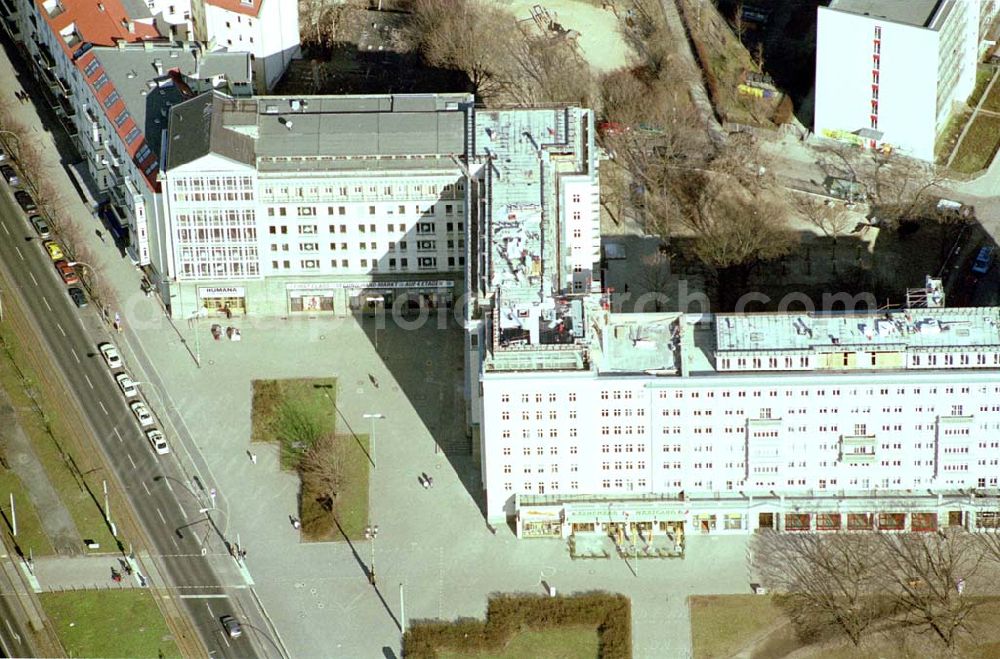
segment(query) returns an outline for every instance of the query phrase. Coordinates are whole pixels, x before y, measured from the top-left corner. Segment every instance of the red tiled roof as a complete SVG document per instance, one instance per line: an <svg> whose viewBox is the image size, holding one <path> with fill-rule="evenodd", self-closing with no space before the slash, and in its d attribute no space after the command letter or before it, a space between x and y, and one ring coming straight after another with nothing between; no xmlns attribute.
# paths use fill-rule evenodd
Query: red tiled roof
<svg viewBox="0 0 1000 659"><path fill-rule="evenodd" d="M257 17L261 6L264 0L206 0L206 4L230 11L253 17Z"/></svg>
<svg viewBox="0 0 1000 659"><path fill-rule="evenodd" d="M59 39L65 51L70 56L83 43L107 46L114 45L116 40L124 40L130 42L161 37L154 25L138 22L134 23L134 32L129 32L127 15L119 0L60 0L63 11L54 17L50 18L42 0L34 0L39 12L49 25L55 36L73 23L82 43L69 46L64 39Z"/></svg>
<svg viewBox="0 0 1000 659"><path fill-rule="evenodd" d="M142 126L138 126L134 118L129 115L121 120L122 113L128 111L121 97L107 107L104 102L117 91L111 81L106 79L106 74L94 51L85 53L76 60L76 64L93 90L93 94L110 123L125 145L127 156L135 161L148 186L155 191L159 191L157 156L147 148ZM98 89L97 84L101 79L105 75L105 80ZM131 133L132 140L127 139Z"/></svg>

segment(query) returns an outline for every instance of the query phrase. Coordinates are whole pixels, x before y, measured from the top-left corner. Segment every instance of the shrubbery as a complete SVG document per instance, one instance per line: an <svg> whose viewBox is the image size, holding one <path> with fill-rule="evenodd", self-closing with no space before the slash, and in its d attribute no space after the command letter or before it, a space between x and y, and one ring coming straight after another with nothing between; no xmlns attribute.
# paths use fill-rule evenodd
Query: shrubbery
<svg viewBox="0 0 1000 659"><path fill-rule="evenodd" d="M630 600L623 595L596 591L569 596L550 597L522 594L493 594L489 600L486 621L462 617L452 622L430 621L419 621L412 624L403 639L403 656L415 659L434 658L439 650L475 653L500 651L515 635L523 631L537 631L568 626L594 626L600 635L600 659L626 659L632 657Z"/></svg>

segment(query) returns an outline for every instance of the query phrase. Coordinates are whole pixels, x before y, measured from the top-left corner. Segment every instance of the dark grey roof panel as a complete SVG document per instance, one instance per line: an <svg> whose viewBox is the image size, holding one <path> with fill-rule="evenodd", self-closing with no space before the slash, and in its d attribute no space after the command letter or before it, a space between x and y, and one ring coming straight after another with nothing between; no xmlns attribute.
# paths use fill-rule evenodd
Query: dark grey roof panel
<svg viewBox="0 0 1000 659"><path fill-rule="evenodd" d="M394 97L395 103L393 110L397 112L432 112L439 109L436 96L432 95L414 95L410 96L398 96Z"/></svg>
<svg viewBox="0 0 1000 659"><path fill-rule="evenodd" d="M442 140L437 153L460 154L464 153L466 146L466 115L462 112L436 113L439 128L438 132Z"/></svg>
<svg viewBox="0 0 1000 659"><path fill-rule="evenodd" d="M210 148L211 122L208 116L211 112L213 94L204 94L172 107L169 122L167 157L166 170L184 165L207 154Z"/></svg>

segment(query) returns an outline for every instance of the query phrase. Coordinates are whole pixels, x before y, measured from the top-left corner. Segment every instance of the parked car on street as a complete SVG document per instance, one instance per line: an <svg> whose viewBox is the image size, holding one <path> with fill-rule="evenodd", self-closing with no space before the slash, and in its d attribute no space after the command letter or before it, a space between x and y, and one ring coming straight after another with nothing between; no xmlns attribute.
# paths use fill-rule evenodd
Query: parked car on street
<svg viewBox="0 0 1000 659"><path fill-rule="evenodd" d="M154 425L154 419L147 406L142 401L138 401L131 404L130 408L142 427L148 427Z"/></svg>
<svg viewBox="0 0 1000 659"><path fill-rule="evenodd" d="M117 349L113 344L105 342L98 345L99 351L110 369L114 369L123 368L123 361Z"/></svg>
<svg viewBox="0 0 1000 659"><path fill-rule="evenodd" d="M37 215L31 215L29 219L36 232L44 239L50 237L51 233L50 227L47 223L41 216L36 214Z"/></svg>
<svg viewBox="0 0 1000 659"><path fill-rule="evenodd" d="M75 305L79 308L83 308L88 305L88 301L86 295L82 289L76 286L68 288L68 293Z"/></svg>
<svg viewBox="0 0 1000 659"><path fill-rule="evenodd" d="M65 256L59 244L52 240L43 242L44 247L52 260L55 261L64 260Z"/></svg>
<svg viewBox="0 0 1000 659"><path fill-rule="evenodd" d="M165 455L169 453L169 449L162 431L157 429L153 429L146 432L147 439L158 455Z"/></svg>
<svg viewBox="0 0 1000 659"><path fill-rule="evenodd" d="M972 266L972 272L979 274L984 274L989 270L994 258L994 248L990 246L983 246L979 251Z"/></svg>
<svg viewBox="0 0 1000 659"><path fill-rule="evenodd" d="M115 380L126 398L138 397L138 389L136 384L128 374L120 373L115 376Z"/></svg>
<svg viewBox="0 0 1000 659"><path fill-rule="evenodd" d="M15 193L15 198L17 202L25 212L29 212L37 210L37 205L29 193L23 190L20 190Z"/></svg>
<svg viewBox="0 0 1000 659"><path fill-rule="evenodd" d="M65 284L70 285L80 283L79 277L73 267L65 260L55 261L55 267L59 273Z"/></svg>
<svg viewBox="0 0 1000 659"><path fill-rule="evenodd" d="M20 186L20 180L16 172L13 167L7 164L0 166L0 175L2 175L5 181L11 186Z"/></svg>

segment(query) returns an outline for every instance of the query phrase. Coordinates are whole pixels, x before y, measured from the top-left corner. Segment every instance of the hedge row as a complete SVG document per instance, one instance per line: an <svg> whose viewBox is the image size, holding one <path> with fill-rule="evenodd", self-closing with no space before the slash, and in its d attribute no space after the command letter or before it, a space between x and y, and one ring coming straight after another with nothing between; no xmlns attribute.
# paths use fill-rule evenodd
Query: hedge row
<svg viewBox="0 0 1000 659"><path fill-rule="evenodd" d="M463 617L452 622L429 621L414 621L403 638L403 656L413 659L428 659L436 657L438 650L466 653L499 652L517 634L523 631L537 631L567 626L592 626L597 629L600 641L599 658L604 659L630 659L632 655L630 600L623 595L596 591L569 596L548 597L540 595L516 594L494 594L489 599L486 621Z"/></svg>

